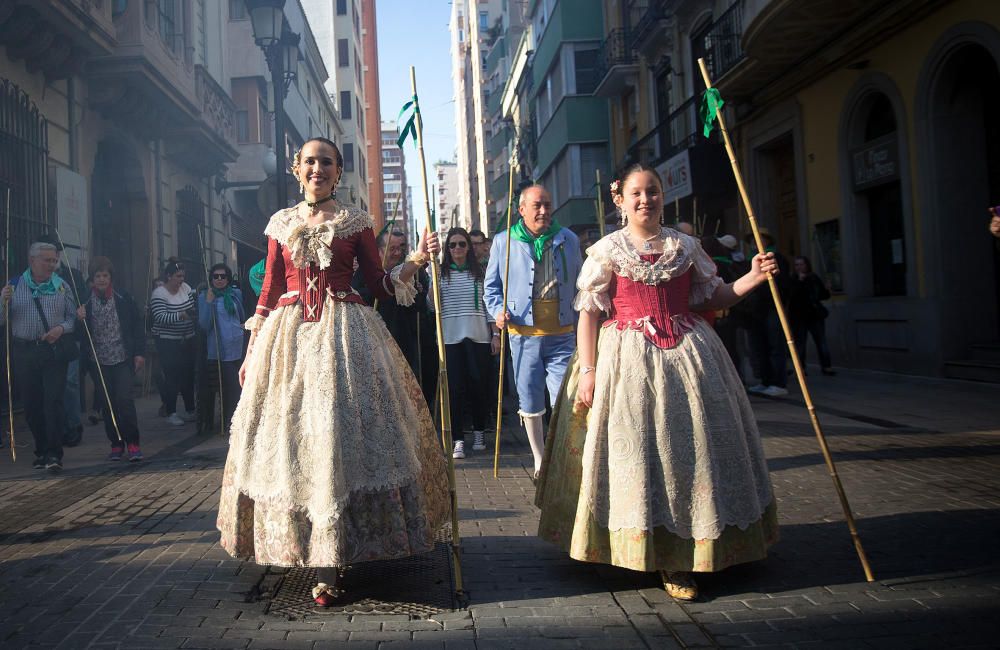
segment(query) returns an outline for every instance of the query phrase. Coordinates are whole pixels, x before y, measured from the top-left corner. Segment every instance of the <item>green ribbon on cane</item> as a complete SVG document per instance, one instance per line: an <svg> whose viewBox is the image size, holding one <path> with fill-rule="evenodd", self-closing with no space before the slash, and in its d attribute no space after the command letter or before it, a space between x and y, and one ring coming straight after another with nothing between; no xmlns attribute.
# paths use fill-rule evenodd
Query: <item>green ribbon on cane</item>
<svg viewBox="0 0 1000 650"><path fill-rule="evenodd" d="M403 147L408 137L411 136L415 144L417 137L415 121L416 115L419 114L419 108L417 96L413 95L411 101L406 102L401 109L398 116L397 121L401 120L404 114L411 106L415 109L403 127L397 140L397 146L401 148Z"/></svg>
<svg viewBox="0 0 1000 650"><path fill-rule="evenodd" d="M699 115L702 122L704 137L709 138L714 128L714 123L720 110L723 106L724 102L718 90L713 87L705 90L702 97L699 111Z"/></svg>

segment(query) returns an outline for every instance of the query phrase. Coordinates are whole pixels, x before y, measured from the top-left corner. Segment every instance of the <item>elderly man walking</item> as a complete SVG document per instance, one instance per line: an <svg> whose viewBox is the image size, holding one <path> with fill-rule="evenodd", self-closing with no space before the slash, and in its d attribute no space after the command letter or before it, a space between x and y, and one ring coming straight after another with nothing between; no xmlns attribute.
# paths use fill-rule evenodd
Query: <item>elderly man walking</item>
<svg viewBox="0 0 1000 650"><path fill-rule="evenodd" d="M544 449L544 432L542 420L546 408L544 393L547 386L551 401L556 399L575 346L574 327L577 315L573 307L577 279L582 263L579 241L574 233L553 221L550 194L541 185L531 185L521 192L518 211L522 219L512 226L509 234L497 233L491 248L484 289L484 299L489 313L494 314L498 328L508 327L514 376L519 399L519 413L524 423L533 454L535 475L540 470ZM507 291L507 306L503 305L503 278L509 238L510 242L510 267Z"/></svg>
<svg viewBox="0 0 1000 650"><path fill-rule="evenodd" d="M14 378L18 385L27 421L35 442L35 459L33 467L57 472L62 469L62 439L65 428L65 416L63 400L68 363L78 357L78 349L70 337L75 323L75 310L70 288L54 273L60 262L57 247L51 243L34 242L29 249L29 268L3 288L0 297L9 310ZM6 324L8 310L4 309L0 316L0 323Z"/></svg>

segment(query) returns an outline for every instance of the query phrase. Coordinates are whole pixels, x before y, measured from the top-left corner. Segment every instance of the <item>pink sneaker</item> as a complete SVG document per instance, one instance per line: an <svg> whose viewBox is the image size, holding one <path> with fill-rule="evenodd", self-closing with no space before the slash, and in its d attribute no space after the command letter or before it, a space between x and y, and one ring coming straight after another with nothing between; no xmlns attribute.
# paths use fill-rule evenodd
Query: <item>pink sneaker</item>
<svg viewBox="0 0 1000 650"><path fill-rule="evenodd" d="M109 455L108 459L112 461L121 461L124 451L123 447L113 446Z"/></svg>
<svg viewBox="0 0 1000 650"><path fill-rule="evenodd" d="M129 444L127 447L128 451L129 461L132 462L136 462L142 460L143 458L140 448L137 444Z"/></svg>

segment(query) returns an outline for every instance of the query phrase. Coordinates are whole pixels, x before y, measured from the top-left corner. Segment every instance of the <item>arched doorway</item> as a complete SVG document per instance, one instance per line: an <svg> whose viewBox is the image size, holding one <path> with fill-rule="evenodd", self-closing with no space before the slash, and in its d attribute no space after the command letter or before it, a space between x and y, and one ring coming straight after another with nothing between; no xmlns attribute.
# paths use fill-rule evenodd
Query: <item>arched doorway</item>
<svg viewBox="0 0 1000 650"><path fill-rule="evenodd" d="M849 182L853 208L851 218L856 244L856 261L852 287L854 295L884 297L909 295L909 259L908 214L903 187L903 160L900 154L900 119L891 98L880 89L871 88L857 100L851 113L847 135L848 162L850 166Z"/></svg>
<svg viewBox="0 0 1000 650"><path fill-rule="evenodd" d="M151 256L149 249L149 206L142 167L131 144L117 140L104 140L98 146L92 178L92 254L109 257L115 266L115 284L138 296L145 296L150 288L145 285L151 280L148 267Z"/></svg>
<svg viewBox="0 0 1000 650"><path fill-rule="evenodd" d="M926 113L929 142L925 154L933 163L930 218L934 221L934 242L928 242L928 254L936 255L939 269L935 291L941 299L944 349L949 358L963 354L970 344L1000 340L1000 260L994 240L987 234L988 206L1000 205L1000 126L993 115L1000 104L1000 73L995 57L982 44L965 42L954 46L942 56L926 89Z"/></svg>

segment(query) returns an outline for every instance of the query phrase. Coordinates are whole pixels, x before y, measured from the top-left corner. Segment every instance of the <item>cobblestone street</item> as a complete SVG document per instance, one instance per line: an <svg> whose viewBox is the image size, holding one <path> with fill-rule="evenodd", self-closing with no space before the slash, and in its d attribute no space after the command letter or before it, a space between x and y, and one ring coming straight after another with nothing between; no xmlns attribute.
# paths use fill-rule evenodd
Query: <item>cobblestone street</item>
<svg viewBox="0 0 1000 650"><path fill-rule="evenodd" d="M16 465L4 448L0 466L0 643L4 648L35 647L86 648L480 648L653 648L761 646L843 648L998 647L1000 601L1000 417L997 385L919 379L872 373L844 372L833 378L815 377L811 388L877 580L866 584L805 411L794 395L784 399L753 398L778 498L782 537L767 561L699 577L703 600L681 605L668 599L654 576L573 561L534 537L537 517L528 470L531 459L521 433L506 431L501 480L492 479L492 449L457 463L465 585L470 605L421 617L403 614L310 612L292 617L272 611L274 590L289 575L230 559L218 545L215 518L226 439L194 436L192 425L174 429L156 416L152 398L140 402L146 460L135 465L103 461L107 443L99 426L86 429L84 446L66 450L66 470L58 477L30 470L31 445L19 447ZM365 587L385 600L393 598L393 581ZM20 445L31 440L26 430L20 430Z"/></svg>

